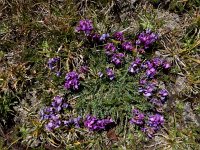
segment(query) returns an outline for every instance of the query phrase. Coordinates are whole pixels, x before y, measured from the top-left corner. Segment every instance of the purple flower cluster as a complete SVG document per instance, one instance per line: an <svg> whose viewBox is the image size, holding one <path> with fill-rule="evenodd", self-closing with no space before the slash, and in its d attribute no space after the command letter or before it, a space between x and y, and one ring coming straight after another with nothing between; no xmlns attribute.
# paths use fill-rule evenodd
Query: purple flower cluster
<svg viewBox="0 0 200 150"><path fill-rule="evenodd" d="M49 121L45 126L46 130L51 131L60 127L61 123L60 116L58 115L52 115L50 120Z"/></svg>
<svg viewBox="0 0 200 150"><path fill-rule="evenodd" d="M76 28L77 33L78 32L83 31L86 35L90 34L93 29L93 25L91 20L85 19L87 20L80 20Z"/></svg>
<svg viewBox="0 0 200 150"><path fill-rule="evenodd" d="M115 74L113 69L111 68L106 68L105 72L106 70L106 73L105 73L110 80L113 80L115 78ZM104 75L104 73L100 71L97 73L97 74L99 78L102 78Z"/></svg>
<svg viewBox="0 0 200 150"><path fill-rule="evenodd" d="M123 58L126 56L122 53L115 53L117 54L113 54L113 56L111 58L111 62L116 66L118 66L122 64Z"/></svg>
<svg viewBox="0 0 200 150"><path fill-rule="evenodd" d="M170 68L171 66L171 64L169 62L165 61L164 61L162 65L162 67L166 70Z"/></svg>
<svg viewBox="0 0 200 150"><path fill-rule="evenodd" d="M41 120L45 120L46 121L45 124L45 128L50 131L51 131L60 127L62 123L62 119L61 112L65 109L71 108L70 107L70 105L66 103L63 102L63 98L59 96L55 96L53 100L53 101L50 106L46 107L40 111Z"/></svg>
<svg viewBox="0 0 200 150"><path fill-rule="evenodd" d="M148 125L148 126L153 127L158 130L160 126L162 126L164 123L164 117L163 116L159 114L157 114L149 116Z"/></svg>
<svg viewBox="0 0 200 150"><path fill-rule="evenodd" d="M106 68L106 72L109 79L112 80L116 77L115 76L114 71L110 68Z"/></svg>
<svg viewBox="0 0 200 150"><path fill-rule="evenodd" d="M131 42L127 41L127 42L122 43L122 48L126 51L133 51L133 46Z"/></svg>
<svg viewBox="0 0 200 150"><path fill-rule="evenodd" d="M163 61L163 59L157 57L155 58L151 59L153 60L143 62L140 67L142 69L146 71L146 77L149 78L154 78L157 73L159 69L168 70L170 67L171 66L170 63L166 62L168 61ZM133 63L134 65L134 62Z"/></svg>
<svg viewBox="0 0 200 150"><path fill-rule="evenodd" d="M157 74L155 73L157 73L155 68L152 67L152 68L147 69L146 72L147 77L152 78Z"/></svg>
<svg viewBox="0 0 200 150"><path fill-rule="evenodd" d="M68 127L68 128L72 126L75 126L76 128L80 128L80 125L82 117L80 116L76 117L78 118L71 118L68 120L64 120L63 122L64 126Z"/></svg>
<svg viewBox="0 0 200 150"><path fill-rule="evenodd" d="M168 91L165 89L160 89L158 85L159 85L157 80L155 78L156 72L157 72L162 69L165 70L169 69L171 65L167 62L159 58L153 58L152 60L143 62L140 58L136 58L131 64L129 68L129 72L132 74L135 74L142 70L143 70L145 75L142 78L139 82L139 87L138 92L142 94L148 101L154 105L158 113L159 112L156 108L160 108L163 106L167 99L168 95ZM152 115L148 117L147 121L145 121L145 117L143 113L142 113L138 110L133 110L133 117L130 121L131 125L132 124L138 125L150 138L152 138L154 134L158 131L163 124L164 122L164 118L162 115L158 114Z"/></svg>
<svg viewBox="0 0 200 150"><path fill-rule="evenodd" d="M162 89L158 92L160 100L164 103L167 98L168 95L168 91L166 89Z"/></svg>
<svg viewBox="0 0 200 150"><path fill-rule="evenodd" d="M144 124L145 115L138 110L139 109L134 109L132 113L133 113L133 117L130 121L131 124L142 125Z"/></svg>
<svg viewBox="0 0 200 150"><path fill-rule="evenodd" d="M100 41L100 37L102 37L97 33L92 33L87 36L89 40L93 42L94 43L98 43Z"/></svg>
<svg viewBox="0 0 200 150"><path fill-rule="evenodd" d="M105 47L104 47L106 51L107 56L111 56L112 55L116 52L116 48L114 44L112 43L107 43Z"/></svg>
<svg viewBox="0 0 200 150"><path fill-rule="evenodd" d="M57 67L57 63L61 60L60 59L59 57L54 57L56 58L50 58L48 61L48 66L50 70L53 70Z"/></svg>
<svg viewBox="0 0 200 150"><path fill-rule="evenodd" d="M131 124L134 124L140 127L141 130L148 135L149 138L152 138L155 133L157 132L164 123L164 118L163 116L159 114L151 115L147 117L143 114L145 113L140 112L138 109L134 109L133 112L133 116L130 121ZM147 118L147 121L145 121L145 118Z"/></svg>
<svg viewBox="0 0 200 150"><path fill-rule="evenodd" d="M155 80L148 81L147 79L144 79L140 80L140 83L138 92L142 94L146 97L148 101L152 103L154 105L158 107L162 107L165 102L166 102L168 95L168 91L165 89L159 89L158 86L158 82Z"/></svg>
<svg viewBox="0 0 200 150"><path fill-rule="evenodd" d="M112 43L107 43L105 47L104 47L106 51L107 52L105 52L108 57L109 57L111 62L116 66L117 66L121 65L123 60L125 56L123 53L117 53L116 54L117 50L116 46Z"/></svg>
<svg viewBox="0 0 200 150"><path fill-rule="evenodd" d="M109 33L105 33L101 35L97 33L89 33L91 34L87 34L87 39L93 43L94 44L95 43L99 43L100 44L104 43L108 40L110 36Z"/></svg>
<svg viewBox="0 0 200 150"><path fill-rule="evenodd" d="M161 128L159 127L162 127L164 123L164 118L163 116L159 114L157 114L149 116L147 124L143 129L142 127L142 131L147 134L149 138L152 138L155 133Z"/></svg>
<svg viewBox="0 0 200 150"><path fill-rule="evenodd" d="M168 93L166 89L161 89L156 78L157 73L161 70L168 70L171 65L166 61L160 58L154 58L148 61L144 61L138 57L131 64L128 69L129 74L136 74L140 72L144 73L141 78L139 82L139 87L138 92L142 95L151 103L156 107L162 107L167 99ZM100 44L104 44L105 53L109 61L115 65L115 67L121 66L125 56L121 51L123 50L128 52L132 52L135 46L129 41L126 41L122 32L116 32L111 38L108 32L101 35L97 33L92 32L93 28L92 22L89 20L81 20L76 28L77 32L83 31L88 39L90 41L95 42ZM132 112L133 116L130 121L131 124L135 124L151 138L162 126L164 122L164 117L160 114L158 114L159 110L152 110L158 112L156 114L150 115L146 115L135 108ZM158 40L158 34L152 32L151 30L147 29L147 30L139 34L135 44L138 46L137 53L144 53L146 49L150 48L151 45ZM114 123L112 119L99 119L96 117L88 115L84 122L85 127L92 131L101 131L105 130L107 126L110 126L110 124ZM65 89L70 89L77 90L80 84L79 81L79 75L75 72L72 71L66 75ZM76 118L72 119L64 120L63 124L68 126L72 124L78 127L80 118ZM105 73L110 80L113 80L115 77L114 69L110 68L106 68ZM98 72L98 76L101 78L105 75L101 72ZM85 72L86 68L81 68L81 72Z"/></svg>
<svg viewBox="0 0 200 150"><path fill-rule="evenodd" d="M84 122L84 126L90 130L91 131L101 131L106 130L106 128L112 124L114 124L114 121L111 119L99 119L93 116L88 115L85 120Z"/></svg>
<svg viewBox="0 0 200 150"><path fill-rule="evenodd" d="M44 121L45 121L45 129L49 131L52 131L56 129L61 127L65 127L69 128L73 126L79 128L81 123L81 118L80 116L76 118L71 117L70 115L66 117L65 110L70 110L71 108L70 104L64 102L63 98L59 96L55 96L50 106L48 106L43 109L41 109L40 114L41 120Z"/></svg>
<svg viewBox="0 0 200 150"><path fill-rule="evenodd" d="M153 94L157 89L157 84L154 82L149 82L145 81L146 83L142 84L141 83L138 91L139 93L143 93L144 96L148 98L152 96ZM144 81L140 81L140 82L144 82Z"/></svg>
<svg viewBox="0 0 200 150"><path fill-rule="evenodd" d="M147 29L147 30L139 34L138 39L136 42L136 45L139 45L144 47L144 49L148 49L158 38L158 35L155 33L151 32L151 30Z"/></svg>
<svg viewBox="0 0 200 150"><path fill-rule="evenodd" d="M62 72L58 71L60 67L59 68L60 58L58 57L54 57L56 58L51 58L49 59L47 65L48 63L48 67L51 71L55 71L57 76L59 77L61 74L61 73Z"/></svg>
<svg viewBox="0 0 200 150"><path fill-rule="evenodd" d="M99 39L101 41L105 41L111 36L107 33L103 34L102 34Z"/></svg>
<svg viewBox="0 0 200 150"><path fill-rule="evenodd" d="M98 72L98 75L101 79L103 77L103 73L102 72Z"/></svg>
<svg viewBox="0 0 200 150"><path fill-rule="evenodd" d="M146 70L146 77L151 78L152 78L156 75L157 71L156 70L156 66L153 65L155 64L151 63L153 62L148 61L144 62L141 66L142 69Z"/></svg>
<svg viewBox="0 0 200 150"><path fill-rule="evenodd" d="M140 66L142 62L143 61L139 58L136 58L135 61L133 61L128 69L129 73L133 74L137 74L140 70Z"/></svg>
<svg viewBox="0 0 200 150"><path fill-rule="evenodd" d="M113 36L115 40L119 41L123 41L124 39L123 32L115 32Z"/></svg>
<svg viewBox="0 0 200 150"><path fill-rule="evenodd" d="M80 85L79 78L79 76L77 72L73 71L68 73L67 74L65 78L65 83L64 87L69 90L70 89L74 90L78 90Z"/></svg>
<svg viewBox="0 0 200 150"><path fill-rule="evenodd" d="M163 64L163 60L157 57L156 57L154 58L153 58L151 62L149 62L150 69L152 66L157 67L161 67Z"/></svg>
<svg viewBox="0 0 200 150"><path fill-rule="evenodd" d="M170 66L170 64L162 59L157 57L153 58L152 60L148 61L145 62L142 67L146 69L155 68L161 68L166 69L164 68L168 69ZM166 64L168 64L167 67L166 66L165 68Z"/></svg>

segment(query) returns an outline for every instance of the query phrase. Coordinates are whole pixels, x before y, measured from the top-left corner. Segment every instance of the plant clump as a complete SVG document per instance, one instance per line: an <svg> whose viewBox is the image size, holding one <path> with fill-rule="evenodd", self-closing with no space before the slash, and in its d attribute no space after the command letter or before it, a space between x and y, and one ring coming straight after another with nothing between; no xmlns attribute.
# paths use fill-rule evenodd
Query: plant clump
<svg viewBox="0 0 200 150"><path fill-rule="evenodd" d="M109 33L107 33L101 35L95 32L93 25L91 20L86 19L80 21L76 27L76 31L80 33L84 33L85 39L91 43L97 42L95 43L100 46L103 44L102 48L104 49L103 57L109 65L105 67L103 73L100 69L97 75L102 81L104 76L110 79L106 82L114 82L118 81L116 71L121 69L123 70L124 65L129 64L127 71L132 78L138 74L139 74L138 83L138 96L143 96L146 98L146 102L151 104L154 106L147 112L143 112L137 108L138 109L133 109L132 113L133 117L129 118L131 124L138 126L151 139L157 131L161 128L164 123L164 116L159 112L157 108L161 108L165 103L167 99L168 95L168 91L165 89L159 87L159 83L156 79L160 71L169 71L171 64L165 60L161 58L156 57L149 60L145 60L143 54L141 56L141 48L143 48L147 51L158 39L158 35L150 30L148 29L139 34L135 45L130 41L126 40L126 39L122 32L115 32L111 37ZM42 120L46 120L45 127L48 131L52 131L63 126L72 126L82 128L84 127L90 131L103 131L108 129L114 125L118 126L114 120L110 117L103 116L106 118L104 119L99 119L91 113L84 118L84 116L79 116L78 118L74 118L68 117L68 119L62 118L62 114L66 114L64 109L70 108L70 104L64 103L62 98L60 96L56 96L54 100L50 106L42 110ZM71 71L66 74L65 79L64 87L67 91L71 91L73 96L73 92L76 91L80 92L80 86L82 82L80 82L80 73L86 74L90 73L90 66L86 65L80 67L80 69ZM61 59L57 58L53 58L48 61L49 70L53 70L55 67L55 63ZM129 53L133 51L139 55L135 58ZM127 62L127 58L135 59L131 62ZM156 112L154 115L152 111L155 106ZM121 43L113 43L112 40L116 40ZM138 46L140 47L137 52L137 49L133 49ZM91 48L86 43L85 47ZM131 103L128 105L132 105Z"/></svg>

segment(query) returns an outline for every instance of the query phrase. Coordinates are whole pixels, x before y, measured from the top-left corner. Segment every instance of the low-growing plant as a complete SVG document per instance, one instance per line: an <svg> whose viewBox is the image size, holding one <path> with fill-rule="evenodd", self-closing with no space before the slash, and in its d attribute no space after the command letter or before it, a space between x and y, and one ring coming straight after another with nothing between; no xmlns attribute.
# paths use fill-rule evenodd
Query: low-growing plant
<svg viewBox="0 0 200 150"><path fill-rule="evenodd" d="M81 55L82 60L78 62L76 57L70 57L66 60L65 56L61 56L58 50L56 57L50 58L48 60L47 66L50 70L49 78L56 84L57 92L63 96L55 96L50 105L40 110L40 115L42 123L39 130L44 130L39 132L36 127L33 133L38 132L36 140L42 136L47 138L46 142L56 146L63 145L68 146L77 140L87 142L85 138L94 133L98 133L101 138L101 132L110 130L115 127L116 133L120 139L122 135L126 136L128 128L133 124L136 130L140 130L146 134L150 139L164 125L164 118L162 114L162 107L167 99L168 94L167 90L162 87L156 78L160 76L165 76L165 74L160 74L161 71L168 72L171 65L162 58L151 58L152 45L158 38L157 34L148 29L137 35L134 43L125 37L122 32L100 34L95 32L93 25L91 20L81 20L78 24L75 29L77 35L78 41L82 45L77 47L76 51ZM66 61L69 67L66 70L64 61ZM88 142L95 147L96 144ZM65 80L62 79L66 73ZM57 82L60 77L61 82ZM63 139L66 135L68 139Z"/></svg>
<svg viewBox="0 0 200 150"><path fill-rule="evenodd" d="M50 1L46 2L40 1L14 1L10 2L5 0L0 2L3 8L0 16L4 22L0 26L0 63L1 70L0 81L2 86L0 107L1 119L0 133L5 140L2 140L2 148L9 149L57 149L179 149L198 149L198 124L199 106L198 102L199 92L199 63L198 59L199 43L199 32L198 1L192 1L137 1L89 1L85 0L79 1L72 0L66 1ZM173 116L178 122L172 120ZM192 119L188 122L187 118Z"/></svg>

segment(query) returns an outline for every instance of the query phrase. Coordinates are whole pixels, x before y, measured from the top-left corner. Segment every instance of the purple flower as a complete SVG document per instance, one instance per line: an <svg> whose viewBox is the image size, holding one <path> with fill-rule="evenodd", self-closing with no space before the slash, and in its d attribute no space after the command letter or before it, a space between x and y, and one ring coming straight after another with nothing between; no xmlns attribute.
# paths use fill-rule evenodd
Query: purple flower
<svg viewBox="0 0 200 150"><path fill-rule="evenodd" d="M138 39L136 42L136 45L140 45L144 46L144 49L148 49L150 45L151 45L158 39L158 35L152 32L148 29L147 30L139 34Z"/></svg>
<svg viewBox="0 0 200 150"><path fill-rule="evenodd" d="M156 69L154 68L149 68L151 69L147 69L146 72L147 77L152 78L156 75Z"/></svg>
<svg viewBox="0 0 200 150"><path fill-rule="evenodd" d="M145 62L141 64L141 68L144 69L149 69L153 67L154 66L152 62L150 61L145 61Z"/></svg>
<svg viewBox="0 0 200 150"><path fill-rule="evenodd" d="M78 117L73 119L73 120L75 127L79 128L80 126L80 122L82 118L83 117L79 116Z"/></svg>
<svg viewBox="0 0 200 150"><path fill-rule="evenodd" d="M130 121L131 124L142 125L144 124L144 118L145 118L144 114L139 111L140 110L134 109L133 112L133 117Z"/></svg>
<svg viewBox="0 0 200 150"><path fill-rule="evenodd" d="M163 68L165 69L169 69L171 66L171 64L165 61L163 64Z"/></svg>
<svg viewBox="0 0 200 150"><path fill-rule="evenodd" d="M127 51L133 51L133 47L131 42L125 42L123 43L122 44L122 48Z"/></svg>
<svg viewBox="0 0 200 150"><path fill-rule="evenodd" d="M153 127L145 126L145 127L141 129L145 134L148 134L146 135L150 138L154 138L153 137L156 132L156 129Z"/></svg>
<svg viewBox="0 0 200 150"><path fill-rule="evenodd" d="M116 48L114 44L112 43L107 43L105 47L104 47L106 51L106 54L109 56L113 54L115 51L116 53Z"/></svg>
<svg viewBox="0 0 200 150"><path fill-rule="evenodd" d="M50 131L53 130L54 126L53 122L50 122L45 125L46 130Z"/></svg>
<svg viewBox="0 0 200 150"><path fill-rule="evenodd" d="M113 36L114 38L115 39L119 41L123 41L124 39L123 32L116 32L116 34L115 32Z"/></svg>
<svg viewBox="0 0 200 150"><path fill-rule="evenodd" d="M157 86L156 88L156 83L154 82L148 82L143 85L141 83L141 86L140 86L138 91L139 93L143 93L144 96L148 98L152 96L154 92L155 90L156 92Z"/></svg>
<svg viewBox="0 0 200 150"><path fill-rule="evenodd" d="M73 72L69 72L66 76L65 79L65 83L64 87L67 89L69 89L78 90L78 89L80 85L79 81L79 77L78 73L75 72L75 71L71 71Z"/></svg>
<svg viewBox="0 0 200 150"><path fill-rule="evenodd" d="M82 31L86 33L88 36L89 34L93 29L93 25L91 20L85 19L87 20L80 20L76 28L77 33L78 32Z"/></svg>
<svg viewBox="0 0 200 150"><path fill-rule="evenodd" d="M115 76L114 71L110 68L106 68L106 72L109 79L112 80L116 77Z"/></svg>
<svg viewBox="0 0 200 150"><path fill-rule="evenodd" d="M66 127L75 126L77 128L81 127L80 126L82 116L81 118L80 116L76 118L69 118L69 120L64 120L63 123Z"/></svg>
<svg viewBox="0 0 200 150"><path fill-rule="evenodd" d="M154 86L150 85L146 86L146 90L145 88L143 95L146 97L148 97L152 96L153 92L155 88Z"/></svg>
<svg viewBox="0 0 200 150"><path fill-rule="evenodd" d="M51 116L50 114L50 119L54 121L58 121L60 117L58 114L52 114Z"/></svg>
<svg viewBox="0 0 200 150"><path fill-rule="evenodd" d="M111 58L111 62L115 65L118 66L122 64L122 61L124 57L124 54L122 53L116 53L118 54L114 54Z"/></svg>
<svg viewBox="0 0 200 150"><path fill-rule="evenodd" d="M53 113L53 109L49 109L52 107L46 107L40 110L40 120L48 120L49 119L51 114Z"/></svg>
<svg viewBox="0 0 200 150"><path fill-rule="evenodd" d="M159 94L164 97L168 96L168 94L167 90L163 89L159 91Z"/></svg>
<svg viewBox="0 0 200 150"><path fill-rule="evenodd" d="M50 115L53 111L53 107L47 107L46 109L45 107L45 112L50 113Z"/></svg>
<svg viewBox="0 0 200 150"><path fill-rule="evenodd" d="M49 119L49 115L47 115L45 110L43 109L41 109L39 113L41 122L42 120L46 120Z"/></svg>
<svg viewBox="0 0 200 150"><path fill-rule="evenodd" d="M103 77L103 73L102 72L98 72L98 75L101 79Z"/></svg>
<svg viewBox="0 0 200 150"><path fill-rule="evenodd" d="M59 96L55 96L54 98L54 102L58 105L60 105L62 103L63 99L63 98Z"/></svg>
<svg viewBox="0 0 200 150"><path fill-rule="evenodd" d="M48 66L50 70L52 70L56 68L57 67L57 63L61 60L60 59L59 57L54 57L56 58L50 58L48 61Z"/></svg>
<svg viewBox="0 0 200 150"><path fill-rule="evenodd" d="M72 119L68 119L70 120L64 120L63 123L66 127L69 127L72 123Z"/></svg>
<svg viewBox="0 0 200 150"><path fill-rule="evenodd" d="M147 82L147 80L145 79L141 79L139 82L140 85L145 85Z"/></svg>
<svg viewBox="0 0 200 150"><path fill-rule="evenodd" d="M129 73L133 74L138 73L140 69L140 65L142 61L140 58L136 58L135 61L132 62L128 70L129 72Z"/></svg>
<svg viewBox="0 0 200 150"><path fill-rule="evenodd" d="M56 96L55 95L54 100L51 105L53 106L55 110L59 112L62 108L61 107L62 101L63 101L62 97L58 96Z"/></svg>
<svg viewBox="0 0 200 150"><path fill-rule="evenodd" d="M62 108L66 108L66 109L70 108L70 104L66 103L63 103L62 106Z"/></svg>
<svg viewBox="0 0 200 150"><path fill-rule="evenodd" d="M140 58L136 58L135 61L136 64L141 64L142 60Z"/></svg>
<svg viewBox="0 0 200 150"><path fill-rule="evenodd" d="M148 126L153 127L158 130L160 127L161 126L164 124L164 117L163 116L159 114L157 114L149 116L148 122Z"/></svg>
<svg viewBox="0 0 200 150"><path fill-rule="evenodd" d="M160 97L160 99L164 102L166 99L168 95L168 91L165 89L163 89L158 92L158 93Z"/></svg>
<svg viewBox="0 0 200 150"><path fill-rule="evenodd" d="M57 71L56 74L57 77L60 77L61 76L61 72L59 71Z"/></svg>
<svg viewBox="0 0 200 150"><path fill-rule="evenodd" d="M108 39L110 36L108 33L106 34L102 34L99 39L100 41L104 41Z"/></svg>
<svg viewBox="0 0 200 150"><path fill-rule="evenodd" d="M65 109L70 107L70 105L66 103L63 103L63 98L59 96L55 96L53 99L53 101L50 106L44 108L40 110L40 112L41 120L45 120L45 126L46 130L51 131L57 128L61 127L62 123L66 124L66 122L62 121L63 117L63 113L66 111L62 111ZM79 118L75 118L74 121L72 118L73 122L73 125L78 126L79 120Z"/></svg>
<svg viewBox="0 0 200 150"><path fill-rule="evenodd" d="M86 118L86 120L84 122L84 126L90 130L91 131L101 131L106 130L107 127L114 123L112 119L99 119L93 116L88 115Z"/></svg>
<svg viewBox="0 0 200 150"><path fill-rule="evenodd" d="M159 67L163 65L163 60L161 58L155 57L157 58L153 58L152 61L152 62L155 67Z"/></svg>
<svg viewBox="0 0 200 150"><path fill-rule="evenodd" d="M97 33L92 33L87 36L90 41L95 42L99 42L100 38L100 35Z"/></svg>
<svg viewBox="0 0 200 150"><path fill-rule="evenodd" d="M60 127L61 125L61 121L59 120L60 119L54 116L55 118L51 120L46 124L45 123L45 128L49 131L51 131L55 129Z"/></svg>
<svg viewBox="0 0 200 150"><path fill-rule="evenodd" d="M140 45L141 43L141 41L140 40L136 40L136 45Z"/></svg>
<svg viewBox="0 0 200 150"><path fill-rule="evenodd" d="M160 128L164 123L164 118L163 116L159 114L157 114L149 116L148 122L146 126L143 128L142 129L143 132L146 133L149 138L152 138L157 131L157 130L161 129Z"/></svg>
<svg viewBox="0 0 200 150"><path fill-rule="evenodd" d="M142 87L139 87L138 90L139 93L142 93L146 90Z"/></svg>
<svg viewBox="0 0 200 150"><path fill-rule="evenodd" d="M147 90L142 94L146 97L148 97L152 96L152 89L147 89L149 90Z"/></svg>

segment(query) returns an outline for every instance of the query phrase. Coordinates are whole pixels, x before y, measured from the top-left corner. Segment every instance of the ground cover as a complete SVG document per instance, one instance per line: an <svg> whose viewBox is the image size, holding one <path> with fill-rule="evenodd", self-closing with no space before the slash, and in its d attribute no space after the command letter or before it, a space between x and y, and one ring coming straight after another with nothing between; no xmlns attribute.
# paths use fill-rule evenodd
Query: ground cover
<svg viewBox="0 0 200 150"><path fill-rule="evenodd" d="M0 56L1 68L0 81L1 85L0 118L1 149L137 149L199 149L200 116L199 97L199 63L200 27L199 2L194 0L184 1L171 1L167 2L157 1L85 1L39 1L1 1L0 48Z"/></svg>

